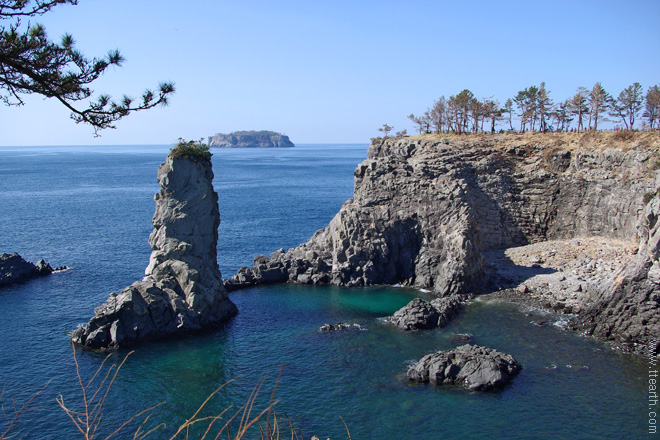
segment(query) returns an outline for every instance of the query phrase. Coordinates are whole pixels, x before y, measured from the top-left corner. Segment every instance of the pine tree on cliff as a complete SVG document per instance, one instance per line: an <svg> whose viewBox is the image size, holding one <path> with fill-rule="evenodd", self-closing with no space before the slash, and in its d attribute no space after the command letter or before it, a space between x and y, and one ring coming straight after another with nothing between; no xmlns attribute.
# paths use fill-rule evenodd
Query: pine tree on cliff
<svg viewBox="0 0 660 440"><path fill-rule="evenodd" d="M0 0L0 23L9 22L7 26L0 24L0 100L7 105L24 105L23 96L33 94L55 99L71 111L71 118L77 123L89 124L97 135L99 130L115 127L114 123L134 111L144 110L168 103L168 98L174 91L174 83L164 82L159 85L157 91L146 89L138 101L125 95L118 101L113 101L108 95L102 94L91 100L94 91L88 86L102 75L108 67L121 65L124 60L118 50L110 51L105 57L88 59L77 50L72 35L65 34L59 44L49 40L43 25L29 23L24 28L20 19L39 16L62 4L77 4L77 0L37 0L33 3L28 0Z"/></svg>
<svg viewBox="0 0 660 440"><path fill-rule="evenodd" d="M604 114L608 109L611 101L611 97L602 86L600 82L597 82L587 96L587 100L590 111L588 128L591 129L593 120L593 129L598 131L598 122L601 114Z"/></svg>
<svg viewBox="0 0 660 440"><path fill-rule="evenodd" d="M641 109L643 104L642 87L637 81L635 83L625 88L611 104L611 116L620 118L623 122L626 129L632 130L637 115Z"/></svg>
<svg viewBox="0 0 660 440"><path fill-rule="evenodd" d="M651 129L660 127L660 85L656 85L649 88L647 92L645 106L645 111L643 116L647 118Z"/></svg>

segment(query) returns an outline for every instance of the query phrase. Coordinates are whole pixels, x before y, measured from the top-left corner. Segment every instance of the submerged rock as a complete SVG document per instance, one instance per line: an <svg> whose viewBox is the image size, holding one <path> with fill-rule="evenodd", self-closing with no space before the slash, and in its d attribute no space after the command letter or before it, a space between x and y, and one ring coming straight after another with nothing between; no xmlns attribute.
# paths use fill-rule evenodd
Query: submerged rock
<svg viewBox="0 0 660 440"><path fill-rule="evenodd" d="M458 295L454 295L449 297L435 299L430 302L419 298L415 298L405 306L396 312L388 321L405 330L424 329L443 327L448 324L455 314L459 312L463 303L463 298Z"/></svg>
<svg viewBox="0 0 660 440"><path fill-rule="evenodd" d="M338 324L330 324L326 323L318 329L323 332L332 331L351 329L363 330L365 328L356 323L352 324L348 324L341 322L336 323Z"/></svg>
<svg viewBox="0 0 660 440"><path fill-rule="evenodd" d="M454 349L433 353L425 356L407 371L407 377L410 381L425 383L431 382L437 385L461 385L471 390L486 391L505 386L523 367L511 356L493 349L469 344L465 344Z"/></svg>
<svg viewBox="0 0 660 440"><path fill-rule="evenodd" d="M38 277L50 274L54 272L67 269L67 266L53 268L46 262L42 259L35 264L25 260L17 253L10 254L4 253L0 255L0 287L23 282Z"/></svg>
<svg viewBox="0 0 660 440"><path fill-rule="evenodd" d="M154 229L149 238L152 251L149 263L145 271L145 277L122 290L119 294L111 293L105 304L96 308L93 316L87 325L74 331L72 337L75 343L93 349L114 348L139 342L198 331L219 325L237 312L236 306L230 301L224 288L217 261L218 228L220 221L218 206L218 197L212 186L213 174L211 161L201 158L174 158L170 156L159 168L157 176L161 189L155 196L156 208L153 220Z"/></svg>

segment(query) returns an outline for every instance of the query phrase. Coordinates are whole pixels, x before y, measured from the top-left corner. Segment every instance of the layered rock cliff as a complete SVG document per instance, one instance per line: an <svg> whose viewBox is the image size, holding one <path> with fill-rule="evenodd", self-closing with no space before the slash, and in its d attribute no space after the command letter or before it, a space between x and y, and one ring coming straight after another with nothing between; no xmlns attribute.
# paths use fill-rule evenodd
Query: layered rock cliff
<svg viewBox="0 0 660 440"><path fill-rule="evenodd" d="M575 141L547 136L497 135L478 137L379 139L370 146L368 158L355 169L355 193L325 229L318 231L308 242L288 251L280 250L268 257L258 256L252 269L242 268L229 285L289 280L306 283L329 283L349 286L398 283L432 290L439 296L467 292L482 280L484 270L483 251L522 245L545 240L581 236L603 236L634 240L637 220L644 206L643 195L655 189L654 175L657 159L655 150L636 144L625 150L601 145L582 147Z"/></svg>
<svg viewBox="0 0 660 440"><path fill-rule="evenodd" d="M218 228L220 221L218 206L218 197L212 186L213 173L210 159L196 157L170 157L159 167L157 176L161 189L155 196L156 208L153 220L154 229L148 239L152 252L144 278L123 289L119 294L111 293L105 304L96 308L93 316L87 325L74 331L72 338L75 343L93 349L118 347L154 339L197 331L219 325L236 313L237 309L229 299L223 285L217 261Z"/></svg>
<svg viewBox="0 0 660 440"><path fill-rule="evenodd" d="M223 134L219 133L209 137L208 141L209 147L220 148L287 148L294 147L288 136L271 131L237 131L227 134Z"/></svg>
<svg viewBox="0 0 660 440"><path fill-rule="evenodd" d="M656 193L646 206L640 219L638 231L639 245L638 254L617 271L614 276L605 282L599 290L593 303L585 312L580 314L569 323L570 328L613 342L619 348L625 351L639 352L646 355L650 353L660 355L660 212L660 199Z"/></svg>

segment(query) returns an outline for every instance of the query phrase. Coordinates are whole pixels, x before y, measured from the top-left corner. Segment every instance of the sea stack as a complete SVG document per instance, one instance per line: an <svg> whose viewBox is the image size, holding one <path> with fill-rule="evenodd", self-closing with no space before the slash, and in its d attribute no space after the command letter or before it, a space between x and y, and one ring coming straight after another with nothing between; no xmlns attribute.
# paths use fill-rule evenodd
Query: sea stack
<svg viewBox="0 0 660 440"><path fill-rule="evenodd" d="M189 155L181 156L171 153L159 168L157 176L161 189L155 196L156 207L153 219L154 228L148 240L153 251L144 278L123 289L119 294L111 293L105 304L97 307L89 323L73 332L72 339L75 343L91 349L115 348L170 336L195 332L217 326L236 314L237 308L228 298L217 262L218 227L220 223L217 194L212 187L213 174L210 155Z"/></svg>

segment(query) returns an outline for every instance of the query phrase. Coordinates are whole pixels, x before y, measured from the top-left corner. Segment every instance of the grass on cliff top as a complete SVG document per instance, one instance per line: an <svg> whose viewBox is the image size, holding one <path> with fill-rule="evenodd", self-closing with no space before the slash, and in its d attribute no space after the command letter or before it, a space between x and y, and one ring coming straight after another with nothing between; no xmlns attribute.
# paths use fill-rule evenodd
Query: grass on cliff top
<svg viewBox="0 0 660 440"><path fill-rule="evenodd" d="M542 145L551 148L559 148L569 150L584 148L594 148L599 149L616 148L626 151L636 146L660 150L660 131L631 131L627 130L607 131L592 131L579 133L571 132L553 132L545 133L528 131L524 133L511 132L494 134L488 133L446 134L424 134L409 137L413 139L439 140L445 138L457 143L478 143L483 145L509 147L513 146Z"/></svg>
<svg viewBox="0 0 660 440"><path fill-rule="evenodd" d="M210 151L209 146L203 143L201 139L198 141L187 141L181 138L180 137L177 143L170 151L169 156L173 158L188 158L194 160L210 161L212 154Z"/></svg>

